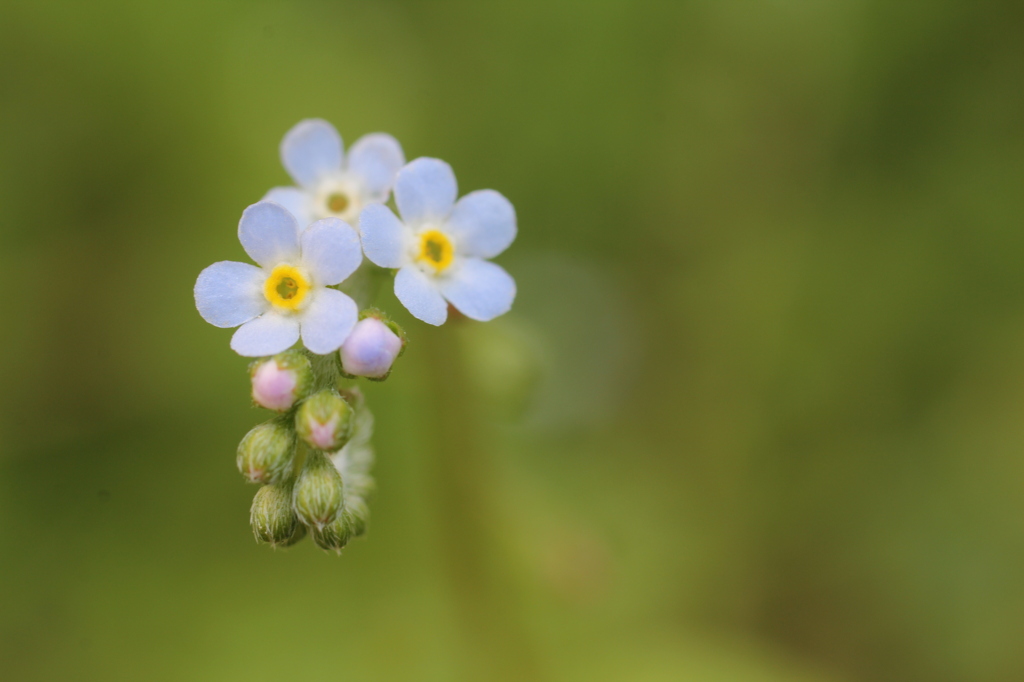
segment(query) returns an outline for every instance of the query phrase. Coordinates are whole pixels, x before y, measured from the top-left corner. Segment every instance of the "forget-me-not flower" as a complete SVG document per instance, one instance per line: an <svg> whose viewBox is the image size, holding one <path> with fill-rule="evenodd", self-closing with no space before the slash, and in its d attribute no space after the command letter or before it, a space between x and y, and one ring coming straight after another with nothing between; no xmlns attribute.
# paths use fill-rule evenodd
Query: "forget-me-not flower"
<svg viewBox="0 0 1024 682"><path fill-rule="evenodd" d="M447 318L447 301L467 317L484 322L509 311L516 292L515 281L502 268L486 260L503 252L514 240L516 233L516 215L511 203L495 190L474 191L458 200L456 179L450 165L437 159L418 158L399 171L395 184L395 200L401 219L385 206L376 204L363 209L360 218L362 245L367 258L379 266L398 269L394 288L396 296L416 318L434 325L443 324Z"/></svg>
<svg viewBox="0 0 1024 682"><path fill-rule="evenodd" d="M283 165L299 187L272 188L263 198L286 207L303 227L318 219L338 217L356 226L360 210L368 204L387 202L397 173L406 161L400 144L391 136L380 132L367 135L353 143L346 158L341 137L331 124L321 119L307 119L296 124L283 138L280 149Z"/></svg>
<svg viewBox="0 0 1024 682"><path fill-rule="evenodd" d="M358 310L354 301L344 293L328 287L341 283L356 270L362 259L358 236L350 225L337 217L320 220L300 230L295 218L290 212L273 202L262 201L246 208L239 223L238 236L246 253L260 266L230 261L214 263L199 274L194 291L197 308L204 319L215 326L226 328L242 325L232 337L231 348L243 356L265 356L285 351L301 338L306 348L316 354L328 354L341 346L357 322Z"/></svg>

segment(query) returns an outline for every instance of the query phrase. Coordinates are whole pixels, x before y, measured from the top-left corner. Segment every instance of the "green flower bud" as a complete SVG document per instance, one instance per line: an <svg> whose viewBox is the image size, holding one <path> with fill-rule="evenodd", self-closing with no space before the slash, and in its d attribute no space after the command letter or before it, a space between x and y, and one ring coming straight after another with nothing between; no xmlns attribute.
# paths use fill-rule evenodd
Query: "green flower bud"
<svg viewBox="0 0 1024 682"><path fill-rule="evenodd" d="M298 401L304 398L311 392L313 383L313 372L310 360L305 354L297 350L291 350L274 356L256 361L248 367L252 384L252 396L254 403L265 408L280 412L287 411Z"/></svg>
<svg viewBox="0 0 1024 682"><path fill-rule="evenodd" d="M333 389L326 389L315 394L303 402L296 413L295 424L299 436L312 447L326 451L338 450L347 442L351 434L353 418L353 411L349 404Z"/></svg>
<svg viewBox="0 0 1024 682"><path fill-rule="evenodd" d="M304 466L296 481L293 494L293 506L301 521L312 528L320 529L335 520L341 511L344 499L343 494L343 483L340 475L330 460L319 450L310 450Z"/></svg>
<svg viewBox="0 0 1024 682"><path fill-rule="evenodd" d="M332 551L340 555L341 551L353 536L347 514L343 512L332 522L319 529L313 528L312 535L314 542L322 549L326 551Z"/></svg>
<svg viewBox="0 0 1024 682"><path fill-rule="evenodd" d="M295 431L287 418L277 418L254 427L242 440L237 450L237 463L239 470L250 483L277 484L291 476L292 472L296 443Z"/></svg>
<svg viewBox="0 0 1024 682"><path fill-rule="evenodd" d="M369 511L364 501L357 497L348 497L345 502L345 507L335 520L319 529L314 528L312 533L315 543L322 549L340 554L349 541L365 534Z"/></svg>
<svg viewBox="0 0 1024 682"><path fill-rule="evenodd" d="M259 489L255 495L251 509L250 520L251 526L257 541L269 544L274 548L291 546L303 538L307 529L301 524L292 507L292 483L283 483L276 485L268 485Z"/></svg>

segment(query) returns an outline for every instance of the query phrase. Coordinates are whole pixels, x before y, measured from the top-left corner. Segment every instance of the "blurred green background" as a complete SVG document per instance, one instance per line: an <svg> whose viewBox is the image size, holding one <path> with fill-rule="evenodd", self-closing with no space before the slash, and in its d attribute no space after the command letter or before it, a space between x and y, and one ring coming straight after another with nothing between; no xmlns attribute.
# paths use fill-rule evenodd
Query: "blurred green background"
<svg viewBox="0 0 1024 682"><path fill-rule="evenodd" d="M1024 8L1019 1L452 2L4 1L0 5L0 261L4 274L0 379L0 678L7 680L494 680L1010 682L1024 677ZM246 361L228 350L229 333L202 322L191 298L196 274L213 261L245 258L234 233L241 210L286 179L276 147L290 125L312 115L333 121L347 142L378 129L396 135L410 157L439 156L453 164L463 192L493 186L516 204L521 236L500 260L521 288L513 313L491 323L429 328L400 313L413 342L389 382L366 389L377 420L378 488L369 535L335 559L306 542L284 553L254 544L247 522L253 492L233 467L237 440L265 415L248 405Z"/></svg>

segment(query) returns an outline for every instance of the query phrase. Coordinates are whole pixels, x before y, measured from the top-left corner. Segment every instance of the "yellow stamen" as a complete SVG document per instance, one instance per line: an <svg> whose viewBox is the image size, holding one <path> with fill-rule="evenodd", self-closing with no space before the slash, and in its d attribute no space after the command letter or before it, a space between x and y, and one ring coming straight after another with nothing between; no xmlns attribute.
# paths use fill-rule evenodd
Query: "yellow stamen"
<svg viewBox="0 0 1024 682"><path fill-rule="evenodd" d="M338 214L343 212L350 206L350 201L347 195L341 192L333 192L327 197L326 204L327 208L331 213Z"/></svg>
<svg viewBox="0 0 1024 682"><path fill-rule="evenodd" d="M287 310L297 310L306 296L310 288L309 282L300 270L290 265L283 264L275 267L265 282L264 287L264 294L268 301L276 307Z"/></svg>
<svg viewBox="0 0 1024 682"><path fill-rule="evenodd" d="M437 230L428 230L420 234L420 244L418 260L427 263L439 274L451 265L454 255L454 248L449 238L443 233Z"/></svg>

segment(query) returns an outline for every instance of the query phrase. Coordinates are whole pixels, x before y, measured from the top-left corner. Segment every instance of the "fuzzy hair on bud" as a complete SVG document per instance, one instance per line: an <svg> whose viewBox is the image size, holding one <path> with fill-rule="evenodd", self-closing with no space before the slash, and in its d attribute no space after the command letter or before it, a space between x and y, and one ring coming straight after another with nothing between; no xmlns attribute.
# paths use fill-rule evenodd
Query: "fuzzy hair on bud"
<svg viewBox="0 0 1024 682"><path fill-rule="evenodd" d="M268 485L259 489L254 498L250 515L250 524L257 541L268 544L275 548L293 545L305 536L306 528L301 524L292 507L292 486L288 483L276 485Z"/></svg>
<svg viewBox="0 0 1024 682"><path fill-rule="evenodd" d="M290 420L283 418L276 418L257 426L247 433L239 445L237 453L237 465L240 472L252 483L277 484L291 476L296 446L296 435Z"/></svg>
<svg viewBox="0 0 1024 682"><path fill-rule="evenodd" d="M349 541L365 534L369 512L368 507L360 497L346 497L344 508L334 521L321 528L312 530L313 541L322 549L340 554Z"/></svg>
<svg viewBox="0 0 1024 682"><path fill-rule="evenodd" d="M250 364L250 373L253 401L258 405L271 410L282 412L289 410L295 403L308 395L313 383L313 372L310 360L301 351L291 350Z"/></svg>
<svg viewBox="0 0 1024 682"><path fill-rule="evenodd" d="M311 396L300 405L295 418L295 427L300 438L314 448L326 451L333 451L341 448L350 438L353 420L353 411L349 404L334 389L326 389Z"/></svg>
<svg viewBox="0 0 1024 682"><path fill-rule="evenodd" d="M313 528L312 537L317 546L326 551L333 552L340 555L341 551L353 536L347 514L343 511L334 521L319 529Z"/></svg>
<svg viewBox="0 0 1024 682"><path fill-rule="evenodd" d="M333 464L323 453L317 450L310 450L304 466L295 483L292 500L294 509L303 523L312 528L321 529L335 520L341 511L344 503L343 484L342 478Z"/></svg>
<svg viewBox="0 0 1024 682"><path fill-rule="evenodd" d="M339 351L343 371L348 375L364 377L375 380L383 380L387 378L395 361L403 353L406 341L404 331L377 311L371 309L363 312L362 317L344 343Z"/></svg>

